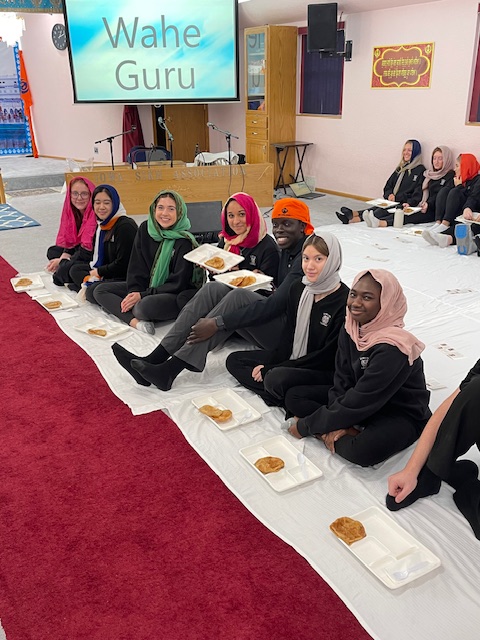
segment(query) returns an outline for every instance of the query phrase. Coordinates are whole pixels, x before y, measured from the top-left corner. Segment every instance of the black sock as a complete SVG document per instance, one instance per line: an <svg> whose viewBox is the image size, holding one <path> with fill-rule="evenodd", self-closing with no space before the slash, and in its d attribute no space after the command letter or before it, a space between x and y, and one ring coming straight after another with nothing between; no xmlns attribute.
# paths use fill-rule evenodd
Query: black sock
<svg viewBox="0 0 480 640"><path fill-rule="evenodd" d="M138 371L134 370L131 366L131 360L138 357L131 353L118 343L114 343L112 346L112 350L118 362L134 379L139 385L146 386L150 386L151 383L142 377Z"/></svg>
<svg viewBox="0 0 480 640"><path fill-rule="evenodd" d="M170 357L170 355L162 345L163 344L159 344L148 356L140 358L137 356L133 356L134 358L142 360L151 364L160 364L167 361Z"/></svg>
<svg viewBox="0 0 480 640"><path fill-rule="evenodd" d="M132 359L131 364L132 368L136 370L140 375L161 390L166 391L171 389L173 382L180 372L186 368L186 363L174 356L169 361L159 364L151 364L139 359Z"/></svg>
<svg viewBox="0 0 480 640"><path fill-rule="evenodd" d="M395 497L387 494L386 499L386 505L389 510L396 511L412 504L417 500L421 498L433 495L439 492L441 484L441 479L429 470L427 466L424 466L419 473L417 480L417 485L415 489L399 503L395 502Z"/></svg>
<svg viewBox="0 0 480 640"><path fill-rule="evenodd" d="M480 540L480 482L478 479L465 482L452 496L457 507L468 521L473 531L476 538Z"/></svg>
<svg viewBox="0 0 480 640"><path fill-rule="evenodd" d="M445 481L457 491L464 483L477 480L479 470L477 465L473 461L467 460L458 460L453 465L449 476Z"/></svg>

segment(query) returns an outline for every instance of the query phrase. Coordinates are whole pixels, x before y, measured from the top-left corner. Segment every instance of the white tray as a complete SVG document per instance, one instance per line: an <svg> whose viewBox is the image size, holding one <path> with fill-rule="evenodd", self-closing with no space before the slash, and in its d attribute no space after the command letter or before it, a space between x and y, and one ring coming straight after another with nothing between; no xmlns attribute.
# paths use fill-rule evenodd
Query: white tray
<svg viewBox="0 0 480 640"><path fill-rule="evenodd" d="M226 431L235 427L253 422L261 418L261 414L242 398L234 391L230 389L223 389L203 396L192 399L194 406L198 408L208 404L223 410L228 409L232 411L232 418L224 423L220 423L203 414L205 418L209 420L222 431Z"/></svg>
<svg viewBox="0 0 480 640"><path fill-rule="evenodd" d="M114 338L123 333L130 331L130 327L126 325L110 321L104 318L94 318L80 325L73 327L76 329L87 334L93 338L97 338L103 340ZM101 336L94 334L89 334L88 329L103 329L108 332L106 336Z"/></svg>
<svg viewBox="0 0 480 640"><path fill-rule="evenodd" d="M38 302L48 311L52 313L69 309L76 307L78 307L78 303L72 298L68 295L63 293L54 293L52 294L39 296L33 299ZM62 306L56 309L48 309L44 304L53 301L60 301L62 304Z"/></svg>
<svg viewBox="0 0 480 640"><path fill-rule="evenodd" d="M341 543L346 547L386 586L391 589L397 589L429 573L441 565L441 560L400 526L388 515L378 507L371 507L352 516L352 518L360 521L365 526L366 537L350 546L338 538Z"/></svg>
<svg viewBox="0 0 480 640"><path fill-rule="evenodd" d="M209 244L204 244L200 246L184 255L184 258L189 261L202 266L215 274L220 274L228 271L243 261L245 259L241 255L229 252ZM224 269L215 269L210 266L205 264L206 261L217 256L223 259L225 263Z"/></svg>
<svg viewBox="0 0 480 640"><path fill-rule="evenodd" d="M480 224L480 218L478 218L475 220L466 219L462 216L460 215L455 218L456 221L463 224L467 224L469 225L473 223L474 224Z"/></svg>
<svg viewBox="0 0 480 640"><path fill-rule="evenodd" d="M240 288L230 283L235 278L242 276L246 276L250 275L255 277L256 281L252 285L245 287L239 287L244 289L253 290L264 288L268 288L268 284L272 282L273 278L264 274L258 273L254 273L249 270L238 270L234 272L217 275L213 276L215 280L223 283L233 288Z"/></svg>
<svg viewBox="0 0 480 640"><path fill-rule="evenodd" d="M396 205L400 203L398 202L392 201L382 198L379 198L366 202L367 205L375 206L384 208L388 208Z"/></svg>
<svg viewBox="0 0 480 640"><path fill-rule="evenodd" d="M13 289L17 292L23 292L38 289L44 288L44 283L41 278L40 274L23 274L10 279ZM14 285L22 278L29 278L32 282L32 284L27 286L17 287Z"/></svg>
<svg viewBox="0 0 480 640"><path fill-rule="evenodd" d="M303 464L299 465L299 450L283 436L276 436L258 443L241 449L240 453L258 474L277 492L282 492L296 487L321 477L323 472L305 456ZM254 464L258 459L267 456L273 456L281 458L285 462L285 467L279 471L267 474L264 474L257 469Z"/></svg>

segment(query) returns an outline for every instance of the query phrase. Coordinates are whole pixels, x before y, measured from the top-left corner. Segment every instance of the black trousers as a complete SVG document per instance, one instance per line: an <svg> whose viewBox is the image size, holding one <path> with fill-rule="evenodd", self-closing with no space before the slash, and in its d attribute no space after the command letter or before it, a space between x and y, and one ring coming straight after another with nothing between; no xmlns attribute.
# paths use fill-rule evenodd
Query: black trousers
<svg viewBox="0 0 480 640"><path fill-rule="evenodd" d="M150 295L143 298L135 305L131 311L124 313L121 310L121 301L125 298L128 293L126 282L111 282L101 282L94 288L93 295L95 300L101 307L127 324L134 318L145 321L168 321L176 318L180 310L177 300L178 294L163 293Z"/></svg>
<svg viewBox="0 0 480 640"><path fill-rule="evenodd" d="M79 245L71 254L71 259L64 259L60 261L57 271L53 275L53 282L58 286L63 286L64 284L73 283L72 275L71 271L74 266L80 263L88 263L92 258L92 251L89 251ZM49 260L59 258L64 252L63 248L56 246L51 246L47 251L47 257Z"/></svg>
<svg viewBox="0 0 480 640"><path fill-rule="evenodd" d="M324 394L321 398L326 398L329 390L333 383L333 373L287 366L276 366L268 370L264 377L263 382L256 382L252 377L252 370L259 364L269 365L271 358L271 352L266 350L237 351L229 355L226 362L227 369L244 387L255 392L270 406L282 406L286 408L288 416L297 415L288 411L285 403L285 399L290 389L299 385L310 384L322 386Z"/></svg>
<svg viewBox="0 0 480 640"><path fill-rule="evenodd" d="M439 221L446 220L452 225L456 224L455 219L457 216L461 215L468 196L468 193L466 189L462 187L456 187L452 189L443 187L437 196L436 215L436 220Z"/></svg>
<svg viewBox="0 0 480 640"><path fill-rule="evenodd" d="M375 465L385 460L408 447L417 440L424 426L414 423L403 415L398 415L387 411L375 414L359 425L353 425L361 430L356 436L345 435L335 443L335 452L342 457L351 462L364 467ZM327 404L327 401L319 401L324 389L310 386L292 388L288 393L286 399L287 409L299 417L304 417L313 413L323 405Z"/></svg>

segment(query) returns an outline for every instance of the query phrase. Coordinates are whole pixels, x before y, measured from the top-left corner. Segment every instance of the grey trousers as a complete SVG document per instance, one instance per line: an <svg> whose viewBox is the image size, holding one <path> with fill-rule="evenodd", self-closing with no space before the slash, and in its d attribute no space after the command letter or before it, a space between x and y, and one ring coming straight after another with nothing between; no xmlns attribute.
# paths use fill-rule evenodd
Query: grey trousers
<svg viewBox="0 0 480 640"><path fill-rule="evenodd" d="M161 342L166 351L190 365L193 370L200 371L204 369L208 353L216 347L223 344L235 331L218 330L210 339L189 346L186 341L193 325L201 318L223 316L264 298L258 293L243 289L233 289L222 283L216 282L210 282L203 286L181 311L172 327ZM276 347L280 339L287 318L283 315L264 324L236 330L237 333L256 346L266 349L272 349Z"/></svg>

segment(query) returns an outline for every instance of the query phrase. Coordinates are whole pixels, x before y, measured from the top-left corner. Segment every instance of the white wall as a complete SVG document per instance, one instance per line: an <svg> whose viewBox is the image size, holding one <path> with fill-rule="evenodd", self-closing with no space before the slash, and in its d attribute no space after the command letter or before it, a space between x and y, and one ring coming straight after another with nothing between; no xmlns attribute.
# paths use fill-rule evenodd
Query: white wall
<svg viewBox="0 0 480 640"><path fill-rule="evenodd" d="M346 15L346 36L353 41L353 60L345 64L343 115L339 119L317 116L297 116L297 139L314 142L305 155L305 174L315 176L317 187L366 196L379 196L386 178L397 164L403 142L410 137L420 139L427 162L434 145L445 144L455 152L470 152L480 156L480 127L465 125L475 44L478 2L474 0L447 0L439 2ZM27 28L22 44L34 100L34 121L40 155L86 159L93 154L93 141L122 131L122 105L74 105L67 51L59 52L52 45L50 35L53 24L63 20L61 15L23 14ZM373 46L420 42L434 41L435 48L430 89L370 89ZM209 120L241 138L232 142L233 151L245 153L245 120L243 103L209 105ZM139 106L146 145L153 141L150 106ZM220 151L226 148L224 135L210 132L211 151ZM108 145L103 143L97 160L109 162ZM115 140L115 160L121 161L121 138ZM243 51L242 46L240 80L242 100L244 94Z"/></svg>

